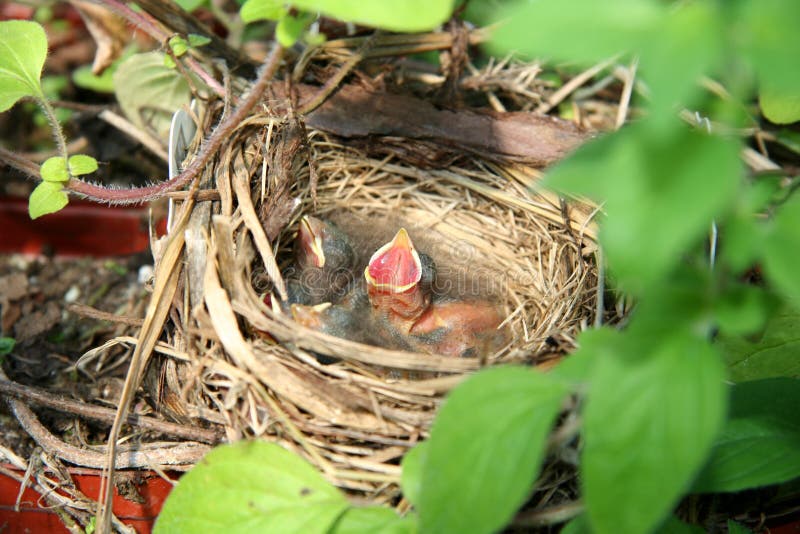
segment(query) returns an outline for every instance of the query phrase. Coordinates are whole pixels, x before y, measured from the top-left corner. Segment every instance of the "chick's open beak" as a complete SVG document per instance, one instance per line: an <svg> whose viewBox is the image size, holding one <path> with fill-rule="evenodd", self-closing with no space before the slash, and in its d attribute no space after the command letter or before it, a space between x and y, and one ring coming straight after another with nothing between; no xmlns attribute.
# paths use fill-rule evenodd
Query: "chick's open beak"
<svg viewBox="0 0 800 534"><path fill-rule="evenodd" d="M406 230L402 227L391 241L377 250L372 256L365 270L365 277L368 284L373 287L387 293L400 293L410 290L420 281L422 274L422 267L419 255L414 246Z"/></svg>
<svg viewBox="0 0 800 534"><path fill-rule="evenodd" d="M322 235L324 228L324 223L319 219L309 216L304 216L300 222L297 239L299 246L300 262L309 265L319 268L325 267L325 256L322 245Z"/></svg>

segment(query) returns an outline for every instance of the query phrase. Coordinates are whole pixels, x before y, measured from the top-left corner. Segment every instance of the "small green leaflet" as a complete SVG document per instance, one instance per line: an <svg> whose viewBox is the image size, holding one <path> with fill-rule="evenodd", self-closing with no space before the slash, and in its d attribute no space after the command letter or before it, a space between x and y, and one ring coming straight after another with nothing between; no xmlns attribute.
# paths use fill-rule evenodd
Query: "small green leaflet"
<svg viewBox="0 0 800 534"><path fill-rule="evenodd" d="M45 160L40 167L40 174L43 180L49 182L65 182L69 180L69 173L67 169L67 160L62 156L55 156Z"/></svg>
<svg viewBox="0 0 800 534"><path fill-rule="evenodd" d="M188 34L188 42L191 47L201 47L211 42L211 39L205 36L197 34Z"/></svg>
<svg viewBox="0 0 800 534"><path fill-rule="evenodd" d="M180 7L186 11L191 12L206 4L208 2L205 0L175 0Z"/></svg>
<svg viewBox="0 0 800 534"><path fill-rule="evenodd" d="M0 356L4 356L10 354L13 350L16 342L14 338L8 337L0 337Z"/></svg>
<svg viewBox="0 0 800 534"><path fill-rule="evenodd" d="M59 211L68 204L68 198L62 189L62 184L59 182L42 181L34 190L29 197L29 214L32 220L41 216Z"/></svg>
<svg viewBox="0 0 800 534"><path fill-rule="evenodd" d="M21 98L25 97L44 98L40 82L41 74L47 52L47 41L45 33L41 25L35 22L16 20L0 21L0 112L6 111Z"/></svg>
<svg viewBox="0 0 800 534"><path fill-rule="evenodd" d="M290 15L283 16L279 20L275 30L275 37L280 44L285 47L291 47L302 35L306 27L311 22L311 17L307 14L301 14L296 16Z"/></svg>
<svg viewBox="0 0 800 534"><path fill-rule="evenodd" d="M189 44L187 40L180 36L175 35L169 39L169 45L176 58L177 57L181 57L187 52L189 48Z"/></svg>
<svg viewBox="0 0 800 534"><path fill-rule="evenodd" d="M79 176L94 173L98 168L98 164L94 157L82 154L78 154L70 157L68 161L69 172L71 176Z"/></svg>
<svg viewBox="0 0 800 534"><path fill-rule="evenodd" d="M243 21L248 23L260 20L280 20L287 12L283 2L276 0L247 0L242 7L240 11L240 15Z"/></svg>

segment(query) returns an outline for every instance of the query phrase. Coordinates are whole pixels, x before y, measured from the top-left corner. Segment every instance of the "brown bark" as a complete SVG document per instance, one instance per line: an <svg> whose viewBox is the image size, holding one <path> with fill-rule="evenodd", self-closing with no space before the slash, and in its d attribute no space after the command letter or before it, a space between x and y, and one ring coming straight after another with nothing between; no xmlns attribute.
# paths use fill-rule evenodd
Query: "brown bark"
<svg viewBox="0 0 800 534"><path fill-rule="evenodd" d="M488 157L497 156L520 161L536 166L546 166L562 159L569 153L592 136L570 122L553 117L527 112L498 113L493 111L464 109L460 110L439 109L429 102L412 96L372 92L354 85L345 85L318 108L304 118L307 125L344 138L399 137L422 141L430 141L453 149L462 150ZM297 89L300 103L313 98L315 87L300 85ZM282 98L283 89L275 83L271 91L276 98Z"/></svg>

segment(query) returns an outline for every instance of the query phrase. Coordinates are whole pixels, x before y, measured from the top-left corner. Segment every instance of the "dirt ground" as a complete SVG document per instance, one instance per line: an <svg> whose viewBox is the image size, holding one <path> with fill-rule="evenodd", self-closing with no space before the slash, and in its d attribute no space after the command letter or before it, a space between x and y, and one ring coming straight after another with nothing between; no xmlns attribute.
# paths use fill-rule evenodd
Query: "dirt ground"
<svg viewBox="0 0 800 534"><path fill-rule="evenodd" d="M128 334L131 327L85 316L80 306L89 306L95 310L128 317L141 317L147 297L145 286L151 270L149 253L111 259L30 257L16 254L0 256L0 324L2 336L15 338L15 348L2 359L2 369L11 381L43 389L74 400L100 402L113 408L127 368L118 356L124 356L124 349L112 349L100 358L85 365L76 366L81 356L88 350L116 336ZM91 443L103 439L104 432L52 410L36 409L39 414L52 430L65 436L66 441L76 440ZM34 445L3 402L0 406L0 443L22 457L27 457Z"/></svg>

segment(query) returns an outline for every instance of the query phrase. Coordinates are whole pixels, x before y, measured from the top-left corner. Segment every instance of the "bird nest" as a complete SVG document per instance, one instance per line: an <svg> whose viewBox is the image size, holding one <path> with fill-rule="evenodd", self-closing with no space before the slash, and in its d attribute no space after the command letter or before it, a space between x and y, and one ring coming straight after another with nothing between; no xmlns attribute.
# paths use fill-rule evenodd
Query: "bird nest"
<svg viewBox="0 0 800 534"><path fill-rule="evenodd" d="M365 495L377 502L389 502L398 495L399 460L409 448L427 435L443 396L469 374L485 366L512 363L549 367L575 347L575 337L594 317L598 281L594 259L596 232L591 205L571 203L537 187L538 171L527 166L465 155L444 168L421 168L391 154L378 158L305 127L279 110L267 107L238 127L226 150L207 171L199 191L179 202L171 233L185 235L185 245L177 257L170 246L156 242L157 275L176 288L169 311L172 323L170 344L189 358L156 360L158 395L163 409L178 418L198 416L225 424L229 440L265 435L304 456L339 486ZM406 227L420 250L432 256L442 274L463 289L492 300L501 308L509 342L497 350L473 358L403 351L357 343L299 325L276 305L285 283L281 274L290 260L299 218L309 214L334 220L364 241L366 249L389 240L400 226ZM334 357L338 362L323 366L318 355Z"/></svg>

